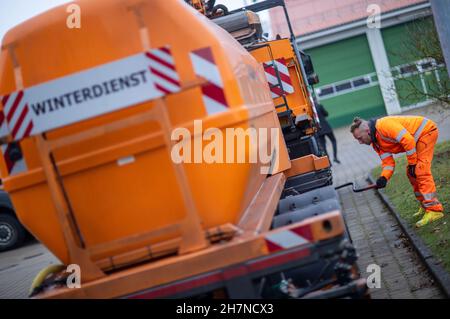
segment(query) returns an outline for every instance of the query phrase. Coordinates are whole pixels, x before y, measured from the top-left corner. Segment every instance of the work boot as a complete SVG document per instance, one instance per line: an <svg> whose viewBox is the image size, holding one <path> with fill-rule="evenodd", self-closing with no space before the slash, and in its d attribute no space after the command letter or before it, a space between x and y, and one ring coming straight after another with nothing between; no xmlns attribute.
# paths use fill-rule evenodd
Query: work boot
<svg viewBox="0 0 450 319"><path fill-rule="evenodd" d="M418 217L422 216L425 212L425 209L422 208L424 207L420 207L418 211L414 214L413 213L413 217Z"/></svg>
<svg viewBox="0 0 450 319"><path fill-rule="evenodd" d="M422 227L430 223L443 217L444 217L444 214L442 212L438 212L429 210L426 210L424 215L423 218L416 223L416 227Z"/></svg>
<svg viewBox="0 0 450 319"><path fill-rule="evenodd" d="M334 158L334 162L338 164L342 164L341 163L337 158Z"/></svg>

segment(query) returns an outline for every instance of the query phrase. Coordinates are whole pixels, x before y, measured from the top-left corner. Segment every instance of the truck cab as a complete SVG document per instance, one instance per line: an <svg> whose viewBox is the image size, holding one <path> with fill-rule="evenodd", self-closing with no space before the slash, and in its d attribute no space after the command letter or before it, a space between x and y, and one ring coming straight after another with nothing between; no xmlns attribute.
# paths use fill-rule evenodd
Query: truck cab
<svg viewBox="0 0 450 319"><path fill-rule="evenodd" d="M295 36L292 31L290 20L284 2L279 0L271 0L257 3L232 11L225 10L221 11L212 9L214 13L210 14L212 21L230 33L264 68L265 73L289 153L290 159L295 159L309 154L320 155L314 134L321 128L313 98L314 94L313 85L319 83L319 77L315 72L311 57L298 49ZM284 9L286 23L290 32L290 37L283 38L277 34L274 39L267 39L257 12L264 11L279 7Z"/></svg>

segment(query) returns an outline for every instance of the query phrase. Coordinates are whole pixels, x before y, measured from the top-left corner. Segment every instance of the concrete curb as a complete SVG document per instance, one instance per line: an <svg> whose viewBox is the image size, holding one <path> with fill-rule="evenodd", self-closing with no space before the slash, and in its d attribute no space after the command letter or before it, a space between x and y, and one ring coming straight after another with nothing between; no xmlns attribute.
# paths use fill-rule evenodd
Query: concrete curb
<svg viewBox="0 0 450 319"><path fill-rule="evenodd" d="M405 234L427 268L447 298L450 298L450 275L440 264L433 255L429 248L425 244L422 240L400 215L383 190L377 190L378 194L394 216L398 222L402 230ZM371 184L375 183L373 178L370 174L367 179Z"/></svg>

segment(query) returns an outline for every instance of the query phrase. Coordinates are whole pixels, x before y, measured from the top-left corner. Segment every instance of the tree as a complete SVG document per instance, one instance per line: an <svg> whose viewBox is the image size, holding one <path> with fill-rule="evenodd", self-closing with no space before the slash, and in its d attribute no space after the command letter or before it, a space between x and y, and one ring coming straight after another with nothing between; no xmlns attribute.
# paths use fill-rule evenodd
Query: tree
<svg viewBox="0 0 450 319"><path fill-rule="evenodd" d="M445 108L450 108L450 81L446 68L444 57L434 23L430 17L415 20L405 26L406 32L395 49L388 52L397 61L403 63L393 69L393 73L396 88L391 88L399 94L400 99L420 101L427 100L433 100L441 102Z"/></svg>

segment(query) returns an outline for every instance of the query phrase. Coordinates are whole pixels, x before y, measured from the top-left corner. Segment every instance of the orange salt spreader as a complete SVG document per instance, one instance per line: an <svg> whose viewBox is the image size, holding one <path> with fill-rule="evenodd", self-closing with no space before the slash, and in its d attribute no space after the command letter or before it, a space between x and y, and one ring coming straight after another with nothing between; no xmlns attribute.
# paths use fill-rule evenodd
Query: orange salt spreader
<svg viewBox="0 0 450 319"><path fill-rule="evenodd" d="M200 2L199 11L182 0L122 0L94 1L81 0L72 2L81 8L81 28L66 28L66 6L60 6L21 24L5 36L0 57L1 135L3 155L0 161L0 171L4 188L10 195L19 219L29 231L61 261L62 265L43 270L33 283L32 296L36 298L150 298L207 296L220 298L283 297L363 295L365 291L356 269L356 254L348 238L336 193L332 188L328 158L312 152L294 156L292 142L287 142L285 126L311 136L316 127L310 93L302 72L303 64L289 38L256 48L253 57L229 32L206 17L213 3ZM290 74L289 89L284 88L276 98L265 74L272 64L276 77L287 68ZM64 283L69 274L66 266L79 265L82 286L72 290ZM289 119L284 123L279 114L292 109ZM264 161L259 156L262 150L271 151L269 159ZM273 101L288 101L280 112ZM284 1L265 1L284 7ZM7 151L13 145L19 154ZM258 132L256 141L252 132Z"/></svg>

